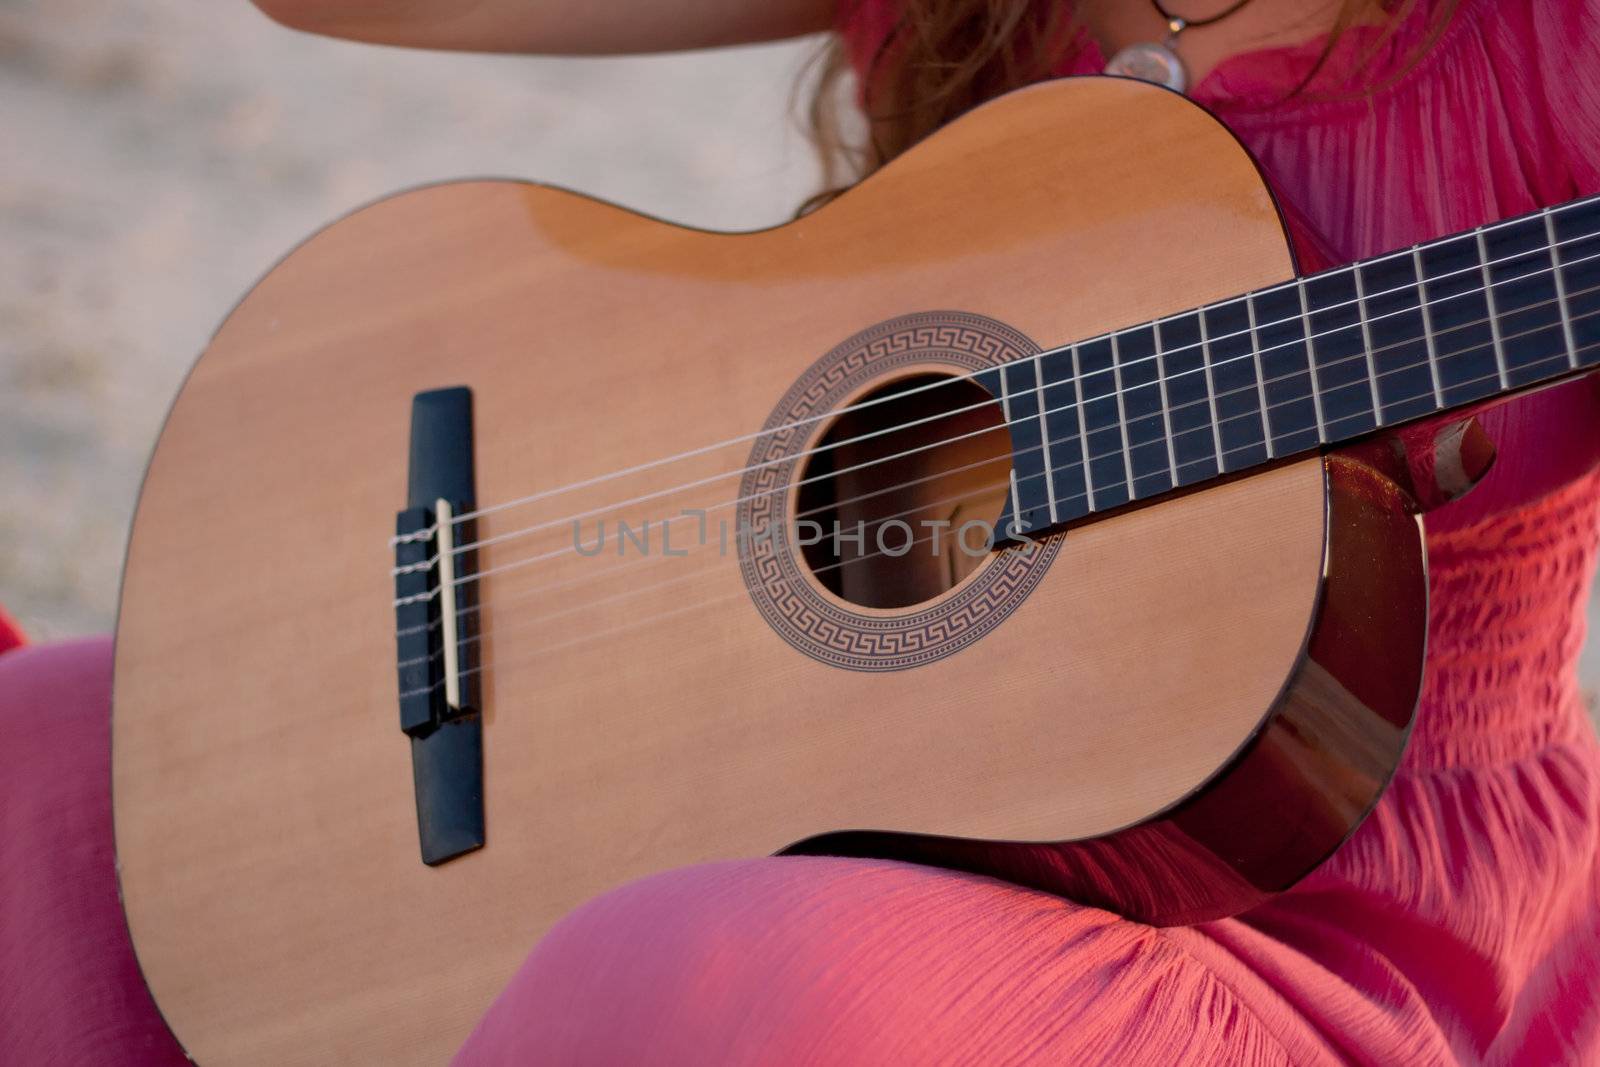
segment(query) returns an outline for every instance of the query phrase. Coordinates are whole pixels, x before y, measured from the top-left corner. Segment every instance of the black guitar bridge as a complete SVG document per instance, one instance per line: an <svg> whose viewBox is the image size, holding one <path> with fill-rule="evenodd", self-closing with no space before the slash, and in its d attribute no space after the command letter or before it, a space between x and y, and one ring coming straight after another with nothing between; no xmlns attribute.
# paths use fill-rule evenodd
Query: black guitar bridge
<svg viewBox="0 0 1600 1067"><path fill-rule="evenodd" d="M477 625L473 510L475 505L470 389L459 387L418 393L413 400L409 468L408 507L397 515L395 546L395 599L400 726L411 742L419 838L423 863L434 866L485 845L481 716L478 701Z"/></svg>

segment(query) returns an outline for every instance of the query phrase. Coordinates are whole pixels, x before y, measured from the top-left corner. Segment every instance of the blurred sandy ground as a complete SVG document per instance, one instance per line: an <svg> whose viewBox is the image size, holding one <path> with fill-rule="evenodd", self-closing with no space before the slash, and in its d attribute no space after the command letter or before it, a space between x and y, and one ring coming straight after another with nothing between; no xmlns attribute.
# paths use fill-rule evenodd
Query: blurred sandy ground
<svg viewBox="0 0 1600 1067"><path fill-rule="evenodd" d="M280 254L317 227L353 206L408 185L460 176L537 177L701 227L746 228L776 223L819 182L810 148L789 115L794 84L816 42L669 57L617 60L563 60L423 54L326 41L278 29L242 0L0 0L0 598L38 638L106 630L111 625L126 531L143 465L180 378L228 308ZM1600 683L1600 641L1591 639L1585 663L1589 685Z"/></svg>

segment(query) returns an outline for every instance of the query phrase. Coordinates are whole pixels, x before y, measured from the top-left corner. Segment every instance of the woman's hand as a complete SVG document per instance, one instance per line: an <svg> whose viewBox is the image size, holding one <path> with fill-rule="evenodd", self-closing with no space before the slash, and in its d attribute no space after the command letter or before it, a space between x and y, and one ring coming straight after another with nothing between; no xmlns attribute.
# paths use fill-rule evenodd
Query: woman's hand
<svg viewBox="0 0 1600 1067"><path fill-rule="evenodd" d="M376 43L451 50L589 55L680 50L778 39L829 28L835 0L614 0L605 4L584 0L252 0L263 12L283 25L304 31Z"/></svg>

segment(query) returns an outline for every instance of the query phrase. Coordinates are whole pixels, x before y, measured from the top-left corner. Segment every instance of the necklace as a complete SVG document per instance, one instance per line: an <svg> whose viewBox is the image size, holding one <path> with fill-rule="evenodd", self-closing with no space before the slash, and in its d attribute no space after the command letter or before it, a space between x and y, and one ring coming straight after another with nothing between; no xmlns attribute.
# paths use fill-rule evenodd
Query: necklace
<svg viewBox="0 0 1600 1067"><path fill-rule="evenodd" d="M1187 29L1204 27L1220 22L1244 8L1251 0L1238 0L1218 14L1203 19L1191 20L1172 14L1160 0L1151 0L1152 5L1167 24L1168 34L1163 42L1140 42L1125 47L1112 56L1105 68L1107 74L1131 77L1162 85L1180 93L1187 92L1188 76L1185 66L1175 51L1179 36Z"/></svg>

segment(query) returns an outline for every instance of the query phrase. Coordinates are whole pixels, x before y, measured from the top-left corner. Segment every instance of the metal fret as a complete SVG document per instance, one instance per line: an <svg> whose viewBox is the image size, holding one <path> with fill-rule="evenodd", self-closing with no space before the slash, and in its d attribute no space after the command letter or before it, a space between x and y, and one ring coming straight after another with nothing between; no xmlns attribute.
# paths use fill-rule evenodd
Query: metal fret
<svg viewBox="0 0 1600 1067"><path fill-rule="evenodd" d="M1481 280L1479 250L1473 235L1468 234L1425 245L1420 252L1424 279L1423 288L1430 320L1438 337L1448 339L1448 344L1438 353L1437 368L1446 408L1481 400L1498 392L1499 363L1495 351L1486 292Z"/></svg>
<svg viewBox="0 0 1600 1067"><path fill-rule="evenodd" d="M1218 473L1218 455L1214 440L1215 426L1208 394L1208 384L1202 342L1203 314L1195 311L1165 319L1159 327L1163 383L1168 405L1166 411L1170 425L1169 446L1175 461L1175 485L1186 485L1213 477Z"/></svg>
<svg viewBox="0 0 1600 1067"><path fill-rule="evenodd" d="M1366 293L1359 266L1353 270L1356 293L1356 307L1359 318L1368 371L1368 382L1370 387L1374 416L1378 427L1384 427L1384 417L1379 392L1378 378L1375 363L1371 330L1366 308Z"/></svg>
<svg viewBox="0 0 1600 1067"><path fill-rule="evenodd" d="M1015 464L1008 469L1009 492L1012 503L1012 515L1010 523L1005 523L1002 515L1002 523L996 532L1010 534L1014 525L1016 531L1025 533L1029 530L1022 517L1022 511L1020 486Z"/></svg>
<svg viewBox="0 0 1600 1067"><path fill-rule="evenodd" d="M1500 389L1509 389L1509 378L1498 312L1495 299L1485 232L1481 227L1476 234L1476 238L1480 261L1486 302L1489 314L1489 322L1498 370Z"/></svg>
<svg viewBox="0 0 1600 1067"><path fill-rule="evenodd" d="M1271 444L1270 458L1292 454L1319 444L1319 423L1308 338L1309 328L1296 287L1271 287L1249 297L1257 366Z"/></svg>
<svg viewBox="0 0 1600 1067"><path fill-rule="evenodd" d="M1268 405L1266 389L1266 378L1262 364L1261 345L1254 302L1249 296L1244 298L1248 317L1251 352L1256 374L1256 381L1263 435L1268 460L1276 458L1273 433L1268 420Z"/></svg>
<svg viewBox="0 0 1600 1067"><path fill-rule="evenodd" d="M1309 332L1311 355L1324 411L1324 423L1329 441L1345 440L1376 428L1378 418L1367 361L1368 350L1357 305L1357 290L1352 270L1335 270L1305 279L1304 284L1310 309Z"/></svg>
<svg viewBox="0 0 1600 1067"><path fill-rule="evenodd" d="M1164 434L1166 442L1172 486L1177 487L1182 484L1179 475L1171 414L1171 406L1168 388L1168 378L1161 327L1161 322L1157 321L1155 330L1156 350L1155 354Z"/></svg>
<svg viewBox="0 0 1600 1067"><path fill-rule="evenodd" d="M1413 248L1413 265L1418 280L1417 285L1429 366L1436 408L1442 410L1445 406L1441 381L1436 342L1426 290L1425 276L1420 245Z"/></svg>
<svg viewBox="0 0 1600 1067"><path fill-rule="evenodd" d="M1435 395L1435 374L1430 355L1422 289L1415 265L1416 255L1402 255L1383 258L1358 268L1371 345L1372 362L1377 371L1375 381L1384 425L1393 425L1439 410Z"/></svg>
<svg viewBox="0 0 1600 1067"><path fill-rule="evenodd" d="M1314 409L1319 444L1329 443L1319 381L1317 377L1316 362L1312 351L1311 330L1311 318L1304 279L1296 279L1296 286L1303 323L1305 328L1307 353L1311 387L1310 391Z"/></svg>
<svg viewBox="0 0 1600 1067"><path fill-rule="evenodd" d="M1218 473L1226 473L1225 454L1222 444L1212 360L1209 329L1203 310L1200 315L1201 342L1207 398L1209 406L1211 427L1215 451Z"/></svg>
<svg viewBox="0 0 1600 1067"><path fill-rule="evenodd" d="M1561 258L1560 245L1555 228L1553 211L1547 208L1544 212L1545 231L1550 245L1552 268L1565 341L1567 346L1569 365L1574 369L1580 369L1578 346L1574 335L1573 322Z"/></svg>
<svg viewBox="0 0 1600 1067"><path fill-rule="evenodd" d="M1087 462L1071 350L1065 347L1045 353L1039 361L1042 412L1053 457L1061 457L1059 463L1051 459L1048 475L1059 515L1068 520L1087 514L1091 509L1086 478Z"/></svg>
<svg viewBox="0 0 1600 1067"><path fill-rule="evenodd" d="M1016 469L1017 461L1020 457L1015 454L1008 470L1009 490L1009 509L1011 521L1019 530L1023 529L1023 517L1024 510ZM1013 421L1009 401L1009 387L1006 374L1007 366L1002 364L994 377L998 378L1003 421L1003 425L1009 433ZM1002 514L999 532L1004 532L1006 528L1005 514Z"/></svg>
<svg viewBox="0 0 1600 1067"><path fill-rule="evenodd" d="M1110 339L1111 343L1113 379L1124 462L1126 482L1129 498L1135 498L1137 494L1134 485L1134 470L1128 432L1128 421L1122 379L1118 337L1118 333L1112 333Z"/></svg>
<svg viewBox="0 0 1600 1067"><path fill-rule="evenodd" d="M1114 345L1109 335L1081 342L1075 349L1080 364L1083 407L1080 413L1085 433L1085 446L1093 472L1096 510L1105 510L1119 506L1133 499L1131 472L1127 468L1123 434L1124 427L1120 417L1120 396L1115 384Z"/></svg>
<svg viewBox="0 0 1600 1067"><path fill-rule="evenodd" d="M1249 298L1239 298L1212 305L1201 311L1206 326L1219 435L1225 469L1240 469L1271 459L1267 443L1270 427L1262 400L1264 393L1256 366L1249 322Z"/></svg>
<svg viewBox="0 0 1600 1067"><path fill-rule="evenodd" d="M1012 448L1012 465L1020 490L1011 494L1011 516L1018 530L1031 531L1051 524L1054 520L1048 509L1048 496L1052 488L1044 453L1044 421L1038 418L1037 406L1042 399L1036 374L1038 360L1024 359L1003 364L979 375L978 380L1000 398L1004 423ZM998 376L997 386L988 384Z"/></svg>
<svg viewBox="0 0 1600 1067"><path fill-rule="evenodd" d="M1098 510L1092 467L1087 424L1084 414L1085 408L1082 383L1083 377L1078 345L1071 345L1070 349L1073 373L1073 384L1078 418L1080 450L1083 458L1082 466L1085 482L1087 500L1090 510Z"/></svg>
<svg viewBox="0 0 1600 1067"><path fill-rule="evenodd" d="M1507 379L1513 389L1544 381L1552 375L1571 369L1570 353L1557 285L1556 265L1545 218L1535 216L1496 226L1486 237L1493 286L1492 295L1500 333L1504 342Z"/></svg>
<svg viewBox="0 0 1600 1067"><path fill-rule="evenodd" d="M1045 392L1045 379L1043 371L1043 353L1034 354L1035 370L1035 385L1037 396L1037 414L1042 444L1044 468L1044 480L1046 484L1048 510L1051 526L1060 522L1054 480L1055 469L1052 459L1050 431L1047 420L1047 406Z"/></svg>
<svg viewBox="0 0 1600 1067"><path fill-rule="evenodd" d="M1148 498L1170 490L1173 484L1162 400L1156 326L1148 324L1119 331L1115 337L1114 351L1121 425L1127 445L1125 453L1135 499Z"/></svg>
<svg viewBox="0 0 1600 1067"><path fill-rule="evenodd" d="M998 379L1003 418L1003 425L1009 429L1013 422L1013 418L1011 410L1009 385L1005 371L1007 367L1002 364L999 368L999 373L994 376Z"/></svg>

